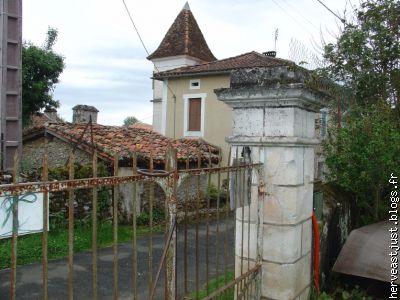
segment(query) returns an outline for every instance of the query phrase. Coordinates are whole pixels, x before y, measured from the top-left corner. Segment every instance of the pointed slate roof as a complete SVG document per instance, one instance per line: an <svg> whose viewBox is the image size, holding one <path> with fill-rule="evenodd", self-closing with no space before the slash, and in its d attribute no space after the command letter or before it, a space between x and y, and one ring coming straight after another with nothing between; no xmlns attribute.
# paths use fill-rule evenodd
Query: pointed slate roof
<svg viewBox="0 0 400 300"><path fill-rule="evenodd" d="M182 55L188 55L202 60L206 62L217 60L209 48L201 31L189 7L188 3L186 3L182 10L178 15L166 34L158 48L153 53L146 58L150 60L160 58Z"/></svg>

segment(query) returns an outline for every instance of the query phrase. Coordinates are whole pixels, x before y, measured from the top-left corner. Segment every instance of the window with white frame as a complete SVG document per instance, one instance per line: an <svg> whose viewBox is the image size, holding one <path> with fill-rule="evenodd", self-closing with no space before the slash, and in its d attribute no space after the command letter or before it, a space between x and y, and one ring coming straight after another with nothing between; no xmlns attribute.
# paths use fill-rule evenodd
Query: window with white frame
<svg viewBox="0 0 400 300"><path fill-rule="evenodd" d="M200 94L189 94L183 95L184 103L184 136L193 136L200 137L204 135L204 112L206 93L202 93Z"/></svg>
<svg viewBox="0 0 400 300"><path fill-rule="evenodd" d="M189 83L189 89L200 89L200 79L192 79L194 80L190 80Z"/></svg>

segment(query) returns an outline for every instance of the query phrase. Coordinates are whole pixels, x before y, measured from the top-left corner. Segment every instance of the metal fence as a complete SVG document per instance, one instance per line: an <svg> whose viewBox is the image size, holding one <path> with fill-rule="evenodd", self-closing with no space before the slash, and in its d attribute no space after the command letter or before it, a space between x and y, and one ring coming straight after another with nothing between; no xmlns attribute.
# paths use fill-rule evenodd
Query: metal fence
<svg viewBox="0 0 400 300"><path fill-rule="evenodd" d="M69 159L69 180L48 181L48 157L44 155L41 182L19 182L18 159L14 161L13 183L0 185L0 195L9 200L8 211L12 220L12 232L9 241L11 245L11 261L9 269L0 270L0 298L19 299L31 299L33 293L41 299L126 299L255 299L259 294L259 284L260 268L257 261L244 260L243 251L250 252L251 244L258 242L250 239L250 225L246 236L244 222L250 223L250 207L253 173L259 171L261 164L252 164L244 158L240 158L237 152L232 166L213 165L210 157L199 152L180 161L179 169L175 150L170 147L166 154L164 170L154 169L151 156L147 168L137 168L137 153L132 153L132 174L128 176L118 176L119 155L115 156L113 176L97 177L97 153L93 153L93 177L84 179L74 179L74 157L72 153ZM18 209L24 194L32 192L43 193L43 231L37 235L42 240L40 269L38 264L29 266L17 265L19 236ZM119 187L123 185L133 185L132 207L136 208L136 186L146 183L149 189L147 234L139 237L137 224L138 212L133 208L131 219L131 243L119 244L118 234L119 220ZM65 229L68 235L68 252L67 259L48 261L49 229L49 193L67 192L68 224ZM74 211L75 192L81 189L91 189L91 247L90 252L78 255L74 249L76 245ZM112 187L112 249L99 249L98 244L98 188ZM160 201L154 191L157 184L165 193L165 220L162 234L154 222L154 204ZM34 292L25 288L24 273L33 272L35 278L42 277ZM86 272L77 267L77 261L87 267ZM242 222L240 235L237 226L238 222ZM2 247L6 244L4 238L0 243ZM236 215L242 216L237 220Z"/></svg>

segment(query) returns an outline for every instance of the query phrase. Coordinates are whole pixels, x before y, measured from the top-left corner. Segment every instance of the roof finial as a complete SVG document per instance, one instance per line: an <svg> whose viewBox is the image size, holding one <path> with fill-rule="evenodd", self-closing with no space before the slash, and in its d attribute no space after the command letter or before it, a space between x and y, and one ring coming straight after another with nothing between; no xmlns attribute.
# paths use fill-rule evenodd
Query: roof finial
<svg viewBox="0 0 400 300"><path fill-rule="evenodd" d="M189 10L190 12L190 8L188 2L186 2L183 8L183 10Z"/></svg>

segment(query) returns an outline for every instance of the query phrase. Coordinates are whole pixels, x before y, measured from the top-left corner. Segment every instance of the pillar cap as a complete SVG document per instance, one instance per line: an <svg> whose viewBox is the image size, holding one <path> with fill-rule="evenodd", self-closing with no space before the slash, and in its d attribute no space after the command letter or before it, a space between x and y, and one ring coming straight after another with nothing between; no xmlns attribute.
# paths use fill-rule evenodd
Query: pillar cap
<svg viewBox="0 0 400 300"><path fill-rule="evenodd" d="M311 88L307 81L310 79L310 71L303 68L296 68L289 66L278 66L280 67L256 68L242 69L233 71L231 75L231 87L214 90L219 100L224 102L233 108L248 107L296 107L315 112L326 106L331 97L326 93Z"/></svg>
<svg viewBox="0 0 400 300"><path fill-rule="evenodd" d="M269 107L274 107L278 108L287 107L297 107L309 111L317 112L322 108L326 106L328 99L327 97L308 89L302 84L297 84L281 85L277 84L276 86L266 87L252 87L236 89L220 89L214 90L219 100L222 101L232 108L246 108Z"/></svg>

